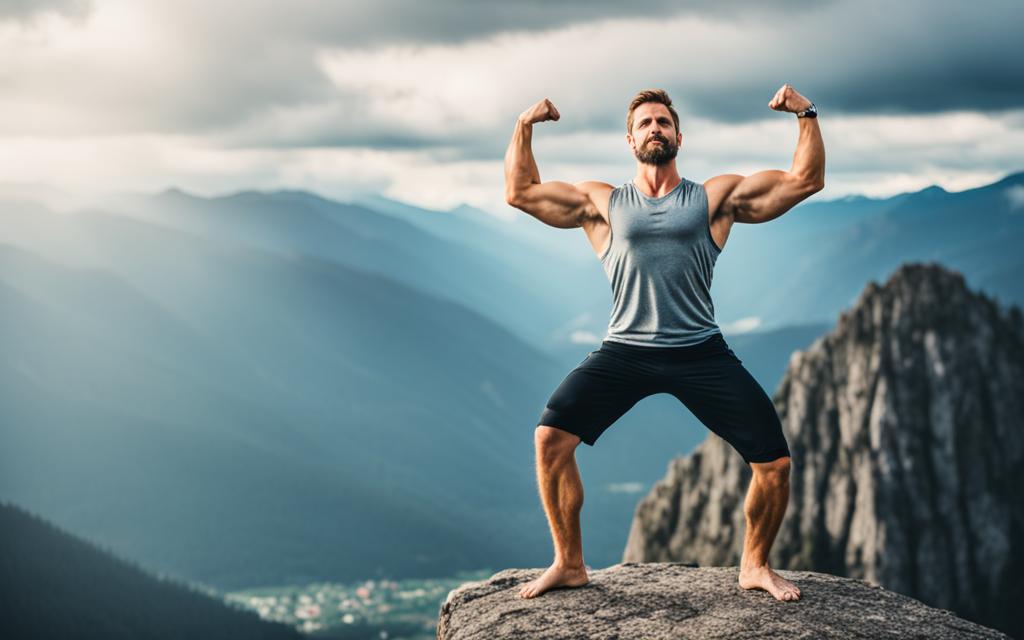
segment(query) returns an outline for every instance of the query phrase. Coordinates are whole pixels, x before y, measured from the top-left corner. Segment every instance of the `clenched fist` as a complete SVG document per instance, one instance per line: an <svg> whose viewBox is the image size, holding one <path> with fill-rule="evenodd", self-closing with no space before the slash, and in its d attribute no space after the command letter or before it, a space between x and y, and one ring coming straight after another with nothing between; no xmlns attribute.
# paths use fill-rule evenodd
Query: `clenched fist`
<svg viewBox="0 0 1024 640"><path fill-rule="evenodd" d="M800 94L789 84L784 84L776 93L767 105L774 110L795 113L805 110L811 106L812 102Z"/></svg>
<svg viewBox="0 0 1024 640"><path fill-rule="evenodd" d="M556 121L560 118L560 114L553 104L546 98L544 98L525 111L519 116L519 120L527 124L532 124L552 120Z"/></svg>

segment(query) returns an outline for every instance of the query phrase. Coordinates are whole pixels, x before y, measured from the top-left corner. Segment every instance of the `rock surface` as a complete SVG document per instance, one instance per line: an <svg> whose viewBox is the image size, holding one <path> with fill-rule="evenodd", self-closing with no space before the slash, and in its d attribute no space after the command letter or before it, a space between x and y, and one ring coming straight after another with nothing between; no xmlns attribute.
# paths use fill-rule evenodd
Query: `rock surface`
<svg viewBox="0 0 1024 640"><path fill-rule="evenodd" d="M803 352L795 352L774 400L794 456L790 504L770 559L775 567L804 569L860 578L1019 636L1024 630L1016 609L1024 594L1024 473L1024 329L1019 308L1003 309L991 299L968 290L961 275L933 264L908 264L896 271L883 286L870 282L853 308L842 314L836 328ZM689 561L704 566L739 564L744 526L742 505L749 478L749 467L721 440L713 435L689 456L672 461L667 475L638 506L623 561Z"/></svg>
<svg viewBox="0 0 1024 640"><path fill-rule="evenodd" d="M864 638L1007 638L1002 634L962 619L947 611L934 609L908 597L852 579L811 572L782 572L785 577L799 584L804 598L796 602L779 602L766 592L741 590L737 584L737 567L697 568L677 563L625 563L590 572L590 582L583 587L555 589L531 600L518 597L520 585L539 576L544 570L511 569L499 572L486 581L468 583L450 592L440 611L437 637L441 640L558 639L601 640L646 640L692 638L785 638L789 639Z"/></svg>

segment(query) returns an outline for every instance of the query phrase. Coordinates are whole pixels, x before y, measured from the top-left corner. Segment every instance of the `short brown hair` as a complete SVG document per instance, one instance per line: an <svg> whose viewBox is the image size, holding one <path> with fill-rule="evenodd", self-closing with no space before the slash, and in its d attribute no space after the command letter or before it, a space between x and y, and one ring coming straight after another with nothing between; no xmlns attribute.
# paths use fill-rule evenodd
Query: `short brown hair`
<svg viewBox="0 0 1024 640"><path fill-rule="evenodd" d="M634 112L640 105L651 102L665 105L668 109L673 119L677 134L679 131L679 117L675 109L673 108L671 99L665 91L661 89L648 89L639 92L632 100L629 107L627 115L627 133L631 133L632 129Z"/></svg>

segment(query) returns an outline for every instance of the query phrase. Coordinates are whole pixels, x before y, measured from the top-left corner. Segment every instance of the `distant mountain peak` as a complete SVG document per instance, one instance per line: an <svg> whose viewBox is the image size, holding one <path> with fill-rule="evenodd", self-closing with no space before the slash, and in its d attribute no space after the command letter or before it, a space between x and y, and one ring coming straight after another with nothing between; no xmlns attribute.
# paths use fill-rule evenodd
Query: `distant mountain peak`
<svg viewBox="0 0 1024 640"><path fill-rule="evenodd" d="M456 206L449 209L449 212L455 213L460 212L477 212L482 210L467 203L462 202Z"/></svg>
<svg viewBox="0 0 1024 640"><path fill-rule="evenodd" d="M842 314L840 320L850 314L862 312L878 298L900 296L909 303L931 305L944 298L942 308L948 308L952 298L960 298L963 294L976 295L984 298L983 293L975 294L969 291L963 275L934 262L910 262L901 264L882 284L872 280L866 284L854 306Z"/></svg>
<svg viewBox="0 0 1024 640"><path fill-rule="evenodd" d="M158 198L175 199L196 199L199 197L189 193L177 186L171 186L156 194Z"/></svg>
<svg viewBox="0 0 1024 640"><path fill-rule="evenodd" d="M831 334L838 341L848 338L848 332L860 334L869 329L876 332L903 331L918 332L932 330L967 330L967 316L982 308L984 315L994 318L1004 316L1011 324L1020 325L1022 312L1018 306L1001 307L983 292L970 289L963 275L936 262L909 262L901 265L881 284L872 280L867 283L853 307L841 313L836 328Z"/></svg>
<svg viewBox="0 0 1024 640"><path fill-rule="evenodd" d="M1024 171L1018 171L1020 172L1011 173L994 183L994 186L1007 186L1024 184Z"/></svg>
<svg viewBox="0 0 1024 640"><path fill-rule="evenodd" d="M849 194L839 198L835 201L847 203L857 202L869 200L866 196L859 194Z"/></svg>

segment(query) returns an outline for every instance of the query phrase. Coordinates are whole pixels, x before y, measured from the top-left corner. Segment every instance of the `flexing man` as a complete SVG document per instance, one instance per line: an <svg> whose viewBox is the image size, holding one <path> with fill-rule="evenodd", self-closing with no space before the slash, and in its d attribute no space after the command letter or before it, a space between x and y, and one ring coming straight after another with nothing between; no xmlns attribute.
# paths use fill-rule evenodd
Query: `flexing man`
<svg viewBox="0 0 1024 640"><path fill-rule="evenodd" d="M740 588L766 590L779 600L799 600L800 589L774 572L768 565L769 552L788 504L790 454L773 402L728 347L715 320L710 291L714 265L735 223L763 223L776 218L824 187L825 152L813 103L786 84L768 102L770 109L797 114L800 136L790 171L764 170L747 177L726 173L699 183L680 177L675 160L682 138L677 113L664 90L639 92L628 107L626 140L637 160L634 180L617 188L602 182L542 182L531 149L532 125L561 117L553 104L545 98L519 115L505 161L507 202L555 228L583 228L610 281L614 297L610 323L602 345L568 374L547 402L535 432L538 487L554 541L555 561L541 576L522 587L520 597L532 598L556 587L578 587L587 583L579 518L584 493L574 453L581 440L592 447L601 433L644 397L658 393L672 393L708 428L726 440L751 465L752 478L744 506L746 529L739 576Z"/></svg>

